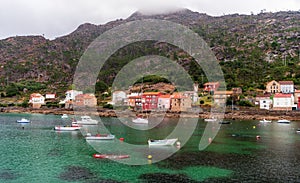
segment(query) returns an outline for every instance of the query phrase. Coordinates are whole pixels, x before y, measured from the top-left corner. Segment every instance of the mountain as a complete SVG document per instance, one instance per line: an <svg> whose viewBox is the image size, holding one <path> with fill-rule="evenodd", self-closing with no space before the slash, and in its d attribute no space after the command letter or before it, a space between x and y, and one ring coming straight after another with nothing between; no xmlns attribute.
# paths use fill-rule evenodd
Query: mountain
<svg viewBox="0 0 300 183"><path fill-rule="evenodd" d="M16 84L20 91L31 86L25 82L30 81L32 83L43 83L46 87L42 87L45 91L54 92L62 91L71 85L76 66L81 56L92 41L104 32L116 26L130 21L153 18L172 21L187 26L201 36L208 44L215 54L221 65L224 72L228 87L240 86L261 88L264 82L271 79L292 79L296 84L300 84L299 52L300 48L300 11L293 12L293 11L270 13L261 13L257 15L242 15L236 14L214 17L204 14L184 9L173 13L154 15L144 15L140 12L136 12L126 19L115 20L103 25L84 24L79 26L75 31L68 35L52 40L48 40L41 36L18 36L0 40L0 81L2 92L6 89L9 84ZM137 46L130 46L120 51L114 55L112 59L113 63L104 68L101 80L110 85L119 68L127 62L123 60L126 53L133 54L125 59L130 59L142 56L147 48L149 54L158 54L170 57L180 63L194 75L194 79L203 85L203 72L193 68L192 58L185 54L180 54L181 50L166 44L151 42L149 43L137 43ZM147 45L142 47L141 44Z"/></svg>

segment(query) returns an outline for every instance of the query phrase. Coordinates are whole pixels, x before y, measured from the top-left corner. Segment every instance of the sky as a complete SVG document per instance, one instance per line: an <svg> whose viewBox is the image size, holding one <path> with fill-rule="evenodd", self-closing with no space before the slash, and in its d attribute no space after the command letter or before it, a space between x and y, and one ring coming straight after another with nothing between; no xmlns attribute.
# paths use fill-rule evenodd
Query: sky
<svg viewBox="0 0 300 183"><path fill-rule="evenodd" d="M146 14L161 13L173 11L180 8L188 8L188 9L213 16L221 16L225 14L232 14L236 13L243 14L257 14L264 10L268 12L287 11L287 10L300 11L300 0L147 0L86 0L0 0L0 40L12 36L35 35L41 35L49 39L54 39L61 36L66 35L72 32L80 25L84 23L90 23L98 25L121 18L125 19L135 12L140 11Z"/></svg>

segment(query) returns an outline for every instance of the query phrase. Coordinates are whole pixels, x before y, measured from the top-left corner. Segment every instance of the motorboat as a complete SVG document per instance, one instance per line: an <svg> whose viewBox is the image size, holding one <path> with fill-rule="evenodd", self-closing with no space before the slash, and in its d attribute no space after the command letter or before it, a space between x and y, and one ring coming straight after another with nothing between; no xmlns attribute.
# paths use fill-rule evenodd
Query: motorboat
<svg viewBox="0 0 300 183"><path fill-rule="evenodd" d="M148 119L139 117L136 118L132 120L133 123L144 124L148 124L149 120L148 122Z"/></svg>
<svg viewBox="0 0 300 183"><path fill-rule="evenodd" d="M85 137L86 140L113 140L115 137L115 135L109 134L101 134L91 135L91 133L87 133L87 135Z"/></svg>
<svg viewBox="0 0 300 183"><path fill-rule="evenodd" d="M178 138L173 138L175 139L171 139L155 140L149 139L148 141L148 145L151 146L168 146L176 144L174 143L178 141Z"/></svg>
<svg viewBox="0 0 300 183"><path fill-rule="evenodd" d="M78 123L76 124L83 125L97 125L98 123L98 121L93 119L89 116L81 116L81 120L76 122Z"/></svg>
<svg viewBox="0 0 300 183"><path fill-rule="evenodd" d="M128 155L121 155L107 154L94 154L93 157L99 159L123 159L131 157Z"/></svg>
<svg viewBox="0 0 300 183"><path fill-rule="evenodd" d="M273 121L264 119L262 120L258 121L260 122L265 123L271 123Z"/></svg>
<svg viewBox="0 0 300 183"><path fill-rule="evenodd" d="M30 120L25 118L21 118L21 120L18 120L15 122L20 123L30 123Z"/></svg>
<svg viewBox="0 0 300 183"><path fill-rule="evenodd" d="M300 134L300 129L299 127L296 131L296 133Z"/></svg>
<svg viewBox="0 0 300 183"><path fill-rule="evenodd" d="M80 127L78 126L55 126L54 130L57 131L76 131L80 130Z"/></svg>
<svg viewBox="0 0 300 183"><path fill-rule="evenodd" d="M66 114L64 114L60 117L63 119L67 119L68 117L68 115Z"/></svg>
<svg viewBox="0 0 300 183"><path fill-rule="evenodd" d="M281 119L277 121L277 123L281 123L288 124L290 123L290 120L282 119Z"/></svg>

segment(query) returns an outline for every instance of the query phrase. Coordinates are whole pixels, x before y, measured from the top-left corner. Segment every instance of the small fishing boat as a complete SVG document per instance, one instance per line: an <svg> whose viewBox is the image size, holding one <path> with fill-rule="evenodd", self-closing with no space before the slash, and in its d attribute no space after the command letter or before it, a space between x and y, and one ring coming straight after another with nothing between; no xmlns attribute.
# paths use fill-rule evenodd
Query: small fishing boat
<svg viewBox="0 0 300 183"><path fill-rule="evenodd" d="M178 141L178 138L173 138L175 139L169 139L159 140L155 140L149 139L148 141L148 145L151 146L168 146L176 144L174 143Z"/></svg>
<svg viewBox="0 0 300 183"><path fill-rule="evenodd" d="M115 137L115 135L109 134L101 134L91 135L91 133L87 133L87 135L85 137L86 140L113 140Z"/></svg>
<svg viewBox="0 0 300 183"><path fill-rule="evenodd" d="M144 118L138 117L132 120L133 123L142 124L148 124L148 122L149 122L147 118Z"/></svg>
<svg viewBox="0 0 300 183"><path fill-rule="evenodd" d="M80 127L78 126L55 126L54 130L57 131L75 131L80 130Z"/></svg>
<svg viewBox="0 0 300 183"><path fill-rule="evenodd" d="M68 115L66 114L64 114L60 117L63 119L67 119L68 117Z"/></svg>
<svg viewBox="0 0 300 183"><path fill-rule="evenodd" d="M296 133L300 134L300 129L299 127L296 131Z"/></svg>
<svg viewBox="0 0 300 183"><path fill-rule="evenodd" d="M265 123L271 123L273 121L264 119L262 120L258 121L260 122Z"/></svg>
<svg viewBox="0 0 300 183"><path fill-rule="evenodd" d="M128 155L121 155L107 154L94 154L93 157L99 159L123 159L131 157Z"/></svg>
<svg viewBox="0 0 300 183"><path fill-rule="evenodd" d="M20 119L22 120L18 120L15 122L20 123L30 123L30 120L29 120L25 118Z"/></svg>
<svg viewBox="0 0 300 183"><path fill-rule="evenodd" d="M81 116L81 120L76 122L79 124L84 125L97 125L98 123L98 121L93 119L89 116Z"/></svg>
<svg viewBox="0 0 300 183"><path fill-rule="evenodd" d="M203 120L206 122L216 122L218 120L215 118L208 118Z"/></svg>
<svg viewBox="0 0 300 183"><path fill-rule="evenodd" d="M276 122L278 123L289 124L290 122L290 120L282 119L281 119Z"/></svg>

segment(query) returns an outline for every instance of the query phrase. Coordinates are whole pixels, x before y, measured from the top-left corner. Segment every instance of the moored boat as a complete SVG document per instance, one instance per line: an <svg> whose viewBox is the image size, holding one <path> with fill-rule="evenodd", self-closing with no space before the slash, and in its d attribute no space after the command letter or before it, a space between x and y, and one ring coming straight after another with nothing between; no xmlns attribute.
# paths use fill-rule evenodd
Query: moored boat
<svg viewBox="0 0 300 183"><path fill-rule="evenodd" d="M216 122L218 120L215 118L208 118L203 120L206 122Z"/></svg>
<svg viewBox="0 0 300 183"><path fill-rule="evenodd" d="M155 140L149 139L148 141L148 145L151 146L165 146L174 145L176 141L177 143L178 139L179 138L173 138L175 139L171 139Z"/></svg>
<svg viewBox="0 0 300 183"><path fill-rule="evenodd" d="M271 123L273 121L264 119L262 120L258 121L260 122L265 123Z"/></svg>
<svg viewBox="0 0 300 183"><path fill-rule="evenodd" d="M289 124L290 122L290 120L282 119L281 119L276 122L278 123Z"/></svg>
<svg viewBox="0 0 300 183"><path fill-rule="evenodd" d="M54 130L57 131L75 131L80 130L80 127L78 126L55 126Z"/></svg>
<svg viewBox="0 0 300 183"><path fill-rule="evenodd" d="M87 135L85 137L86 140L113 140L115 137L115 135L109 134L100 134L92 135L89 133L87 133Z"/></svg>
<svg viewBox="0 0 300 183"><path fill-rule="evenodd" d="M98 123L98 121L93 119L89 116L81 116L81 120L76 122L78 123L76 124L87 125L97 125Z"/></svg>
<svg viewBox="0 0 300 183"><path fill-rule="evenodd" d="M131 157L128 155L121 155L107 154L94 154L93 156L94 158L103 159L123 159Z"/></svg>
<svg viewBox="0 0 300 183"><path fill-rule="evenodd" d="M30 120L25 118L20 119L22 120L18 120L15 122L20 123L30 123Z"/></svg>
<svg viewBox="0 0 300 183"><path fill-rule="evenodd" d="M144 124L148 124L149 120L148 122L148 119L139 117L136 118L132 120L133 123Z"/></svg>
<svg viewBox="0 0 300 183"><path fill-rule="evenodd" d="M68 115L66 114L64 114L60 117L63 119L67 119L68 117Z"/></svg>

